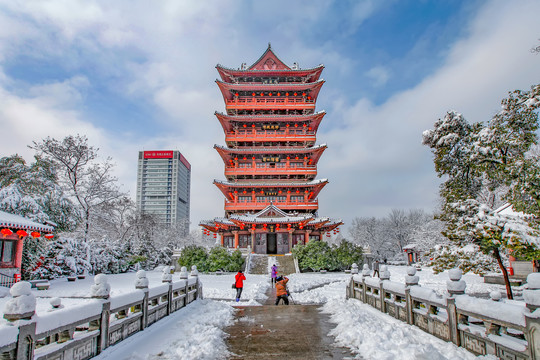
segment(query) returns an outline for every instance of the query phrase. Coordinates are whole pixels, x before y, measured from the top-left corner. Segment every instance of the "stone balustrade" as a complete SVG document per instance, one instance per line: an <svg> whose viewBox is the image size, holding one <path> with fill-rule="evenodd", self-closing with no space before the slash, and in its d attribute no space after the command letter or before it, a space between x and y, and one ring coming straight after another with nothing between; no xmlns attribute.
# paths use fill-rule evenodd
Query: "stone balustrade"
<svg viewBox="0 0 540 360"><path fill-rule="evenodd" d="M60 300L51 301L51 310L45 313L28 317L28 309L24 310L23 318L16 319L18 314L4 314L4 318L9 321L11 326L0 327L0 359L26 360L31 359L41 360L50 359L80 360L92 358L110 346L120 342L187 305L202 296L202 286L198 279L197 269L193 269L191 275L150 288L144 272L139 272L132 292L111 297L105 275L97 275L91 290L92 297L82 298L76 306L64 307Z"/></svg>
<svg viewBox="0 0 540 360"><path fill-rule="evenodd" d="M443 295L437 294L434 290L418 285L418 278L415 274L415 269L410 267L404 283L395 282L388 279L372 278L366 273L352 276L346 291L347 298L357 299L399 320L415 326L436 337L463 347L477 355L486 355L491 354L504 359L540 359L540 313L536 310L540 303L540 273L530 274L528 280L529 286L524 292L525 302L513 301L501 301L500 292L492 292L489 300L465 295L466 284L461 278L461 271L457 270L450 271L450 278L447 284L447 292Z"/></svg>

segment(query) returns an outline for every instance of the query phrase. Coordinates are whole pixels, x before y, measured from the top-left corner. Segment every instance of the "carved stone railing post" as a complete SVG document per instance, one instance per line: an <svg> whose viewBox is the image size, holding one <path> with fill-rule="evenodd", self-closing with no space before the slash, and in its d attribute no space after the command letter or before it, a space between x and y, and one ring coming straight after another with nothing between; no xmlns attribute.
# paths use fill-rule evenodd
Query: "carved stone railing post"
<svg viewBox="0 0 540 360"><path fill-rule="evenodd" d="M20 325L19 329L19 333L17 343L16 360L28 360L34 358L35 342L36 322L31 322L26 324Z"/></svg>
<svg viewBox="0 0 540 360"><path fill-rule="evenodd" d="M100 330L98 340L97 349L97 353L100 353L109 346L109 331L110 309L110 301L104 301L102 305L102 309L101 318L99 322L99 328Z"/></svg>
<svg viewBox="0 0 540 360"><path fill-rule="evenodd" d="M172 276L170 268L171 268L170 266L166 266L163 268L162 275L162 282L165 283L171 283L172 281Z"/></svg>
<svg viewBox="0 0 540 360"><path fill-rule="evenodd" d="M182 265L180 273L180 278L181 280L185 280L185 287L184 291L185 295L184 300L184 306L187 306L188 302L189 304L188 293L189 286L188 284L188 280L189 274L186 267Z"/></svg>
<svg viewBox="0 0 540 360"><path fill-rule="evenodd" d="M354 275L359 273L358 266L356 263L353 263L351 267L351 274Z"/></svg>
<svg viewBox="0 0 540 360"><path fill-rule="evenodd" d="M97 274L94 278L94 285L91 286L91 296L95 298L108 299L110 295L110 285L105 274Z"/></svg>
<svg viewBox="0 0 540 360"><path fill-rule="evenodd" d="M191 277L195 277L196 281L196 290L197 288L194 298L194 300L198 299L200 297L202 300L202 293L199 280L199 273L195 264L194 266L193 264L190 275Z"/></svg>
<svg viewBox="0 0 540 360"><path fill-rule="evenodd" d="M449 276L449 280L447 280L447 290L448 294L447 301L447 311L448 315L449 327L451 334L452 342L459 346L460 344L458 325L459 324L457 311L455 303L455 296L457 296L465 294L466 284L464 280L461 280L462 276L462 271L459 269L452 269L448 271Z"/></svg>
<svg viewBox="0 0 540 360"><path fill-rule="evenodd" d="M144 293L143 303L141 307L142 317L141 330L146 328L148 325L148 307L149 291L148 289L149 285L149 281L146 276L146 272L143 270L139 270L136 274L135 288L143 291Z"/></svg>
<svg viewBox="0 0 540 360"><path fill-rule="evenodd" d="M410 288L413 286L419 286L419 276L415 275L417 271L415 267L409 266L407 269L407 275L405 278L405 295L406 303L407 323L412 325L414 321L413 315L414 316L412 309L413 309L413 303L412 299L410 295Z"/></svg>
<svg viewBox="0 0 540 360"><path fill-rule="evenodd" d="M526 307L529 309L529 313L525 312L526 328L526 338L529 344L529 353L531 359L540 359L540 319L531 313L540 307L540 273L530 273L527 277L526 289L523 290L523 297L526 303Z"/></svg>
<svg viewBox="0 0 540 360"><path fill-rule="evenodd" d="M385 299L386 297L386 292L383 285L385 280L390 280L390 272L388 271L388 267L385 265L381 265L380 270L379 292L381 301L381 305L380 308L381 312L385 313L387 312Z"/></svg>
<svg viewBox="0 0 540 360"><path fill-rule="evenodd" d="M24 281L16 283L10 288L11 299L7 301L4 307L4 314L3 316L7 321L12 322L19 320L30 320L35 313L36 307L36 300L31 290L31 283Z"/></svg>

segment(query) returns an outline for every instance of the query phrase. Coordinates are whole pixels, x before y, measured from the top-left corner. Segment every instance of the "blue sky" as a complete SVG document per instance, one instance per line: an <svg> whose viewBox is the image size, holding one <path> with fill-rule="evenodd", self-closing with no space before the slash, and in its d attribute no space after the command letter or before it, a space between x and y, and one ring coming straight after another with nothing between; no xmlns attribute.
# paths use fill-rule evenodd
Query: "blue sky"
<svg viewBox="0 0 540 360"><path fill-rule="evenodd" d="M487 121L499 108L500 101L510 89L526 89L540 80L540 56L529 51L540 39L539 1L342 1L157 1L69 1L65 0L21 1L0 0L0 124L9 136L0 143L0 156L18 153L31 160L32 152L25 146L46 136L61 138L69 134L86 134L104 157L111 156L117 164L116 173L125 190L135 197L137 150L179 149L192 164L192 229L199 220L223 215L223 197L212 184L213 178L223 179L223 165L212 145L225 143L222 131L213 113L225 109L215 81L217 62L231 68L256 61L270 42L277 55L289 65L296 61L303 68L324 64L323 78L327 81L318 97L318 109L328 111L318 134L318 142L330 146L319 163L319 178L328 178L330 182L320 195L320 215L341 218L348 224L354 216L384 216L394 208L435 210L438 184L429 150L421 145L421 133L452 108L463 113L469 121Z"/></svg>

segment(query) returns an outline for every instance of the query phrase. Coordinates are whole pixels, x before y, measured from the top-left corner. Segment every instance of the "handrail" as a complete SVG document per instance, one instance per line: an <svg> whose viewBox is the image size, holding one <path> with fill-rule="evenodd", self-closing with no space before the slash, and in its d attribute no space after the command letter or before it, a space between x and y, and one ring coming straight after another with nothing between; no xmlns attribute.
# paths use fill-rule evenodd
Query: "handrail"
<svg viewBox="0 0 540 360"><path fill-rule="evenodd" d="M15 277L2 273L0 273L0 286L2 286L10 288L16 281Z"/></svg>

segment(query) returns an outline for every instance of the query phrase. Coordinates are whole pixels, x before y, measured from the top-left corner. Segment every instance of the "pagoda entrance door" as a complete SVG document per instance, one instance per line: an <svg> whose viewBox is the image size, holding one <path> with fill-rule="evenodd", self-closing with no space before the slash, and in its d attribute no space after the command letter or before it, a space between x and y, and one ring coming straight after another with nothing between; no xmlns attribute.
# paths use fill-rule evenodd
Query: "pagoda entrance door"
<svg viewBox="0 0 540 360"><path fill-rule="evenodd" d="M267 236L267 254L277 254L277 238L276 233L268 233Z"/></svg>

